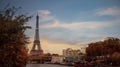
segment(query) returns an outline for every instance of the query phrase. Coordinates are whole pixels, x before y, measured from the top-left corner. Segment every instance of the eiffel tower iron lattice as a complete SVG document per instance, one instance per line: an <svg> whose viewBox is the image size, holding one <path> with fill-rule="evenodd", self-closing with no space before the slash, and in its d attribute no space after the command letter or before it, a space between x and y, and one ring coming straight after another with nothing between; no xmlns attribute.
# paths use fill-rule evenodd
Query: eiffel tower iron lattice
<svg viewBox="0 0 120 67"><path fill-rule="evenodd" d="M39 33L39 16L37 14L36 19L36 24L35 35L33 44L32 48L30 52L31 55L38 54L42 54L43 53L43 49L42 51L40 42ZM36 48L37 46L37 50Z"/></svg>

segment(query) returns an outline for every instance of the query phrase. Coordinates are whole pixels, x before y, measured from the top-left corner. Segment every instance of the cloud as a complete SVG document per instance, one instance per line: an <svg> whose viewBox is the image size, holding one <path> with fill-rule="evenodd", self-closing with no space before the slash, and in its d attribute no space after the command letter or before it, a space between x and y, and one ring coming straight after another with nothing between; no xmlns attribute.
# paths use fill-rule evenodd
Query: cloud
<svg viewBox="0 0 120 67"><path fill-rule="evenodd" d="M112 22L104 21L99 22L101 21L88 21L78 22L66 23L62 23L57 20L55 21L53 22L55 23L43 25L42 27L45 28L66 28L72 30L77 30L90 29L96 29L110 26L112 25Z"/></svg>
<svg viewBox="0 0 120 67"><path fill-rule="evenodd" d="M53 16L49 10L41 10L37 11L40 13L40 21L43 22L50 21L49 24L46 24L40 27L45 28L65 28L71 30L84 30L82 29L90 30L88 29L93 30L101 28L113 26L114 25L119 23L114 23L117 21L113 22L115 21L84 21L80 22L82 21L77 21L76 23L76 21L68 23L69 22L65 23L67 22L61 22ZM117 16L115 15L119 16L118 15L120 16L120 9L116 7L110 7L112 8L107 8L97 9L95 13L97 15L101 16L106 15L108 15Z"/></svg>
<svg viewBox="0 0 120 67"><path fill-rule="evenodd" d="M46 15L41 17L40 18L40 22L51 21L55 18L54 17L50 15Z"/></svg>
<svg viewBox="0 0 120 67"><path fill-rule="evenodd" d="M120 8L116 7L110 7L112 8L108 8L98 9L96 11L96 15L103 16L103 15L116 16L120 16Z"/></svg>
<svg viewBox="0 0 120 67"><path fill-rule="evenodd" d="M40 22L50 21L56 19L54 17L49 10L38 10L38 11L40 18Z"/></svg>
<svg viewBox="0 0 120 67"><path fill-rule="evenodd" d="M48 15L52 13L48 10L38 10L38 13L42 15Z"/></svg>

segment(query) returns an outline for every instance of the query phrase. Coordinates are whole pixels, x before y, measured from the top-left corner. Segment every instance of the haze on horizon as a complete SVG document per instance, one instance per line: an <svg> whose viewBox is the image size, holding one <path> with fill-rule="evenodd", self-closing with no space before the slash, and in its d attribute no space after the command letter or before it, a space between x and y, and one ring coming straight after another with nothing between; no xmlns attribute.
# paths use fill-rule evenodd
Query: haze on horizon
<svg viewBox="0 0 120 67"><path fill-rule="evenodd" d="M10 6L13 6L18 7L22 7L20 13L26 13L33 16L31 20L26 24L32 26L32 29L26 31L26 36L27 34L30 38L31 42L29 46L30 50L34 39L34 34L36 19L36 15L37 11L40 17L40 36L41 46L45 53L49 52L52 53L57 53L62 54L62 50L68 48L79 49L85 46L89 43L103 40L107 37L113 37L120 38L120 30L119 32L120 26L120 1L118 0L77 0L0 0L0 10L2 10L9 2Z"/></svg>

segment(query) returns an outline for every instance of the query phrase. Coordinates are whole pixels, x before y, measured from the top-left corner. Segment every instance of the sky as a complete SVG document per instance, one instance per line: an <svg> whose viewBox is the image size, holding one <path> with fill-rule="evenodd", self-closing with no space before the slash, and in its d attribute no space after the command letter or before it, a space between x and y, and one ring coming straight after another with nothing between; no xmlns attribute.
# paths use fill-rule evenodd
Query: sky
<svg viewBox="0 0 120 67"><path fill-rule="evenodd" d="M103 40L107 37L113 37L120 38L120 30L119 32L120 26L120 0L0 0L0 10L1 10L8 4L10 4L10 6L21 7L23 8L19 11L22 13L33 16L27 23L27 25L29 25L33 28L31 29L26 31L26 35L30 37L30 39L31 43L28 46L30 50L32 46L34 38L34 34L36 19L37 12L40 18L39 19L40 27L39 25L40 31L40 36L41 46L44 52L46 53L50 52L51 53L55 53L62 54L62 50L65 49L69 48L78 49L84 48L88 44L92 42L102 41Z"/></svg>

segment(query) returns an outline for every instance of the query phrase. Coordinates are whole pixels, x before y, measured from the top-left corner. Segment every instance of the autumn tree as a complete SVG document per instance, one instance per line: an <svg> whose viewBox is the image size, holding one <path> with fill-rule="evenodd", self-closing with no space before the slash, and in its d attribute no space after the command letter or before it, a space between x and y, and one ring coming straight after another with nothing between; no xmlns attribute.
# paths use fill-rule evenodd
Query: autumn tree
<svg viewBox="0 0 120 67"><path fill-rule="evenodd" d="M111 37L109 37L103 41L101 41L93 43L88 44L88 47L86 49L86 54L89 56L102 56L111 55L115 52L119 52L120 54L120 39Z"/></svg>
<svg viewBox="0 0 120 67"><path fill-rule="evenodd" d="M90 45L86 48L86 52L88 56L101 56L103 53L103 46L101 41L99 42L87 44Z"/></svg>
<svg viewBox="0 0 120 67"><path fill-rule="evenodd" d="M118 52L114 52L110 58L111 61L115 63L120 63L120 53Z"/></svg>
<svg viewBox="0 0 120 67"><path fill-rule="evenodd" d="M120 54L120 39L111 37L109 37L105 40L104 41L103 43L106 50L106 52L105 50L106 54L110 54L110 55L114 53L115 52L119 52Z"/></svg>
<svg viewBox="0 0 120 67"><path fill-rule="evenodd" d="M26 16L27 15L22 14L18 15L20 14L16 14L16 10L17 12L19 8L11 7L13 8L7 8L2 11L0 11L0 44L1 42L0 46L10 43L14 43L13 42L17 44L18 45L25 45L28 41L26 40L28 40L25 34L24 33L27 28L31 28L29 26L25 26L26 22L31 18Z"/></svg>
<svg viewBox="0 0 120 67"><path fill-rule="evenodd" d="M29 16L25 16L27 15L17 13L17 11L21 8L11 7L11 8L7 6L7 7L0 11L0 60L1 58L0 63L0 67L25 67L26 64L28 60L28 56L27 51L25 47L28 42L28 38L25 34L26 29L30 28L30 26L27 26L26 23L31 17Z"/></svg>

